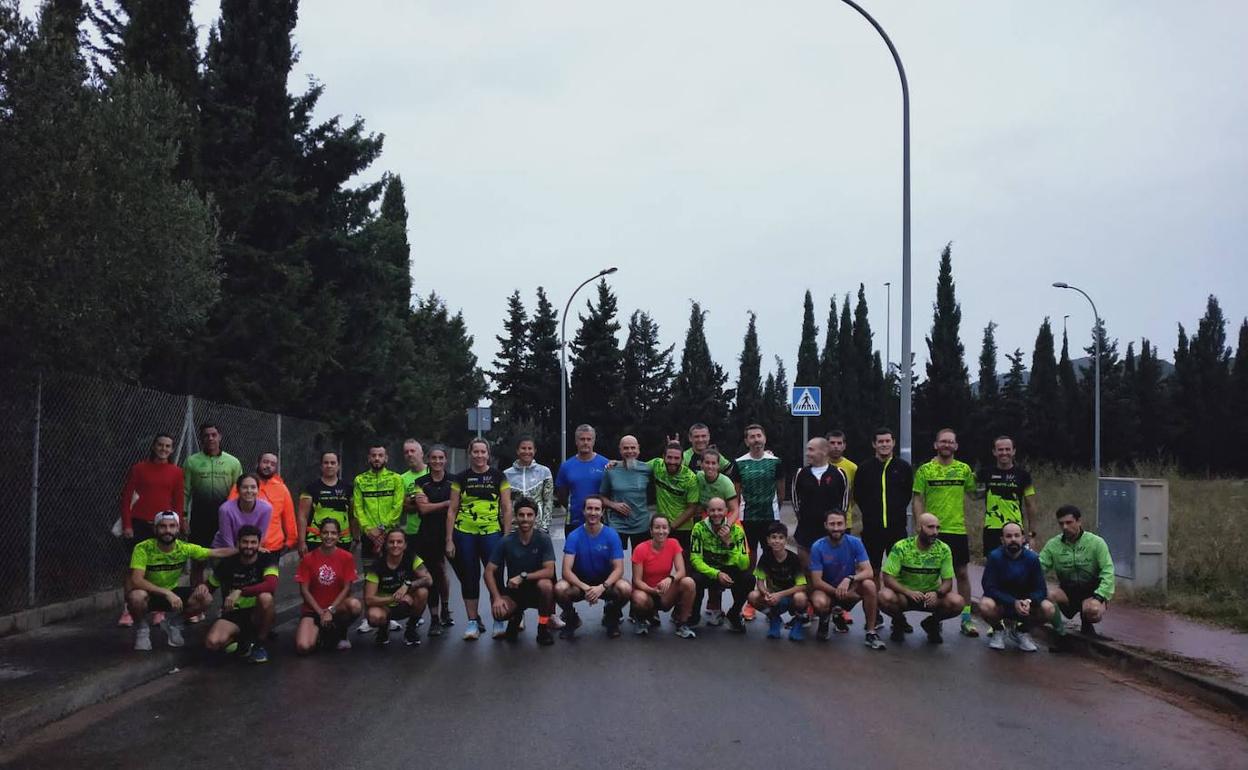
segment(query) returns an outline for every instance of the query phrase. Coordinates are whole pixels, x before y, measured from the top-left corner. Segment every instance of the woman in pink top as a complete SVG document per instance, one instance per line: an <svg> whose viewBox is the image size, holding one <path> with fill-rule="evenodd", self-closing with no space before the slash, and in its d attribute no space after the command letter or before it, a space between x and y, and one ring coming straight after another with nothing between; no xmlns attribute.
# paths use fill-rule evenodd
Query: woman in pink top
<svg viewBox="0 0 1248 770"><path fill-rule="evenodd" d="M686 573L683 550L679 542L670 537L670 523L666 515L655 513L650 524L651 539L635 547L632 554L633 574L632 611L638 620L635 634L646 635L651 627L659 624L658 615L660 611L673 610L672 617L678 624L677 635L683 638L696 638L696 633L688 626L695 593L695 582Z"/></svg>

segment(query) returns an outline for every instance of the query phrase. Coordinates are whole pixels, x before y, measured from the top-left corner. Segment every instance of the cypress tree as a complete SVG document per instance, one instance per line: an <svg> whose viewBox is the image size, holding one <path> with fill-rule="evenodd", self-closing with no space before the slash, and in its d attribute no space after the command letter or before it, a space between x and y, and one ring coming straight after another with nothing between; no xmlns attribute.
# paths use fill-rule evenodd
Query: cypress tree
<svg viewBox="0 0 1248 770"><path fill-rule="evenodd" d="M1054 351L1055 343L1049 317L1045 318L1038 331L1032 354L1030 377L1027 388L1027 419L1023 438L1027 444L1026 453L1029 457L1054 460L1053 456L1061 441L1062 421L1057 359Z"/></svg>
<svg viewBox="0 0 1248 770"><path fill-rule="evenodd" d="M984 449L979 450L982 455L991 445L992 438L1004 434L1014 437L1019 436L1025 420L1026 408L1026 396L1024 355L1021 349L1017 349L1006 356L1011 365L1005 375L1000 395L1001 407L997 424L994 428L994 433L983 442Z"/></svg>
<svg viewBox="0 0 1248 770"><path fill-rule="evenodd" d="M834 428L849 432L852 428L851 422L862 411L861 375L854 337L854 327L849 305L849 293L843 297L838 325L838 335L837 348L840 379L837 393L838 413L828 415L827 429Z"/></svg>
<svg viewBox="0 0 1248 770"><path fill-rule="evenodd" d="M822 389L822 415L816 422L821 432L829 428L839 415L845 413L840 391L841 386L840 368L838 311L835 294L830 298L824 345L820 355L819 374L819 383Z"/></svg>
<svg viewBox="0 0 1248 770"><path fill-rule="evenodd" d="M1076 447L1076 438L1083 426L1081 422L1083 412L1077 374L1069 354L1069 341L1065 329L1058 367L1058 377L1060 400L1058 415L1062 429L1060 443L1053 454L1060 464L1071 465L1080 462Z"/></svg>
<svg viewBox="0 0 1248 770"><path fill-rule="evenodd" d="M859 386L859 409L851 415L846 429L850 436L849 454L854 458L865 459L871 455L871 433L876 425L884 422L885 386L880 357L873 347L873 336L869 322L869 314L864 285L860 283L855 309L852 336L854 347Z"/></svg>
<svg viewBox="0 0 1248 770"><path fill-rule="evenodd" d="M523 393L533 420L533 432L539 460L552 467L563 459L559 457L559 400L561 371L559 357L558 314L550 302L542 286L537 288L537 302L530 322L526 355L528 368Z"/></svg>
<svg viewBox="0 0 1248 770"><path fill-rule="evenodd" d="M1248 474L1248 317L1242 321L1239 330L1235 358L1230 381L1230 427L1231 467L1232 473L1242 476Z"/></svg>
<svg viewBox="0 0 1248 770"><path fill-rule="evenodd" d="M491 376L493 384L491 395L493 405L494 417L500 421L505 435L509 437L523 429L518 426L531 423L531 416L528 412L528 405L523 396L524 383L528 375L527 349L528 343L529 322L518 289L508 297L506 318L504 322L504 334L495 337L500 349L493 362L493 372Z"/></svg>
<svg viewBox="0 0 1248 770"><path fill-rule="evenodd" d="M763 384L761 378L761 356L756 326L756 313L750 312L747 328L743 342L743 348L739 358L739 372L737 380L736 395L733 411L733 420L737 436L742 436L746 425L756 422L760 422L764 419Z"/></svg>
<svg viewBox="0 0 1248 770"><path fill-rule="evenodd" d="M797 356L796 385L812 385L819 382L819 354L817 341L818 329L815 323L812 296L808 289L805 293L801 336Z"/></svg>
<svg viewBox="0 0 1248 770"><path fill-rule="evenodd" d="M731 394L724 391L728 376L712 358L705 336L705 313L698 302L693 302L689 326L685 340L679 368L672 386L672 431L683 434L690 423L703 422L711 428L713 441L723 445L723 451L728 452L733 445L724 439L730 429L729 412Z"/></svg>
<svg viewBox="0 0 1248 770"><path fill-rule="evenodd" d="M630 317L627 337L622 354L622 376L620 392L620 432L634 434L645 451L660 447L665 437L663 426L666 408L670 399L674 368L672 358L674 347L660 348L659 327L647 312L637 310Z"/></svg>
<svg viewBox="0 0 1248 770"><path fill-rule="evenodd" d="M931 333L926 339L929 355L926 371L926 380L918 389L918 416L915 441L916 447L923 447L937 428L947 426L958 428L964 426L970 401L968 374L964 359L964 348L960 338L961 310L956 298L951 263L951 244L947 244L941 254L937 290Z"/></svg>
<svg viewBox="0 0 1248 770"><path fill-rule="evenodd" d="M1166 384L1163 380L1156 349L1146 337L1142 342L1133 383L1138 429L1140 439L1138 457L1148 461L1162 461L1167 449L1164 443L1166 418L1164 406Z"/></svg>
<svg viewBox="0 0 1248 770"><path fill-rule="evenodd" d="M978 363L977 395L973 406L974 418L963 432L961 453L973 462L985 462L991 459L989 444L992 438L1002 433L1001 417L1003 408L997 371L998 348L995 339L996 322L990 320L984 329Z"/></svg>
<svg viewBox="0 0 1248 770"><path fill-rule="evenodd" d="M1231 352L1226 343L1225 318L1216 297L1211 294L1207 300L1206 310L1182 357L1176 353L1176 380L1179 388L1177 405L1182 405L1177 414L1181 416L1180 448L1188 468L1206 474L1218 473L1226 467L1224 450L1228 437L1226 428L1230 416L1227 409L1230 392Z"/></svg>
<svg viewBox="0 0 1248 770"><path fill-rule="evenodd" d="M600 450L610 447L617 436L620 423L618 411L622 356L617 337L621 326L616 319L618 308L617 300L604 278L597 284L597 304L587 300L585 316L579 316L581 325L570 345L571 354L569 360L571 371L569 397L569 437L577 424L587 423L596 427Z"/></svg>

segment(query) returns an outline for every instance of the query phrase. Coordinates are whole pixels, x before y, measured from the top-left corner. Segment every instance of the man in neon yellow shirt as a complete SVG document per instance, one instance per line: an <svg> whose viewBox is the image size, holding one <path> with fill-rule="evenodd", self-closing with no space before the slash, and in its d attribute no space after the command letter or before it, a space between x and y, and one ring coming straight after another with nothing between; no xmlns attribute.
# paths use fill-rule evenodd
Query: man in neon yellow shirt
<svg viewBox="0 0 1248 770"><path fill-rule="evenodd" d="M956 434L951 428L944 428L937 432L935 444L936 457L915 469L912 506L915 519L927 511L935 515L940 524L940 539L950 547L957 582L958 594L967 599L971 596L968 569L970 554L965 522L964 503L967 494L974 494L977 487L975 475L971 467L954 456L958 446ZM979 635L971 616L971 607L966 603L961 614L961 633L974 638Z"/></svg>

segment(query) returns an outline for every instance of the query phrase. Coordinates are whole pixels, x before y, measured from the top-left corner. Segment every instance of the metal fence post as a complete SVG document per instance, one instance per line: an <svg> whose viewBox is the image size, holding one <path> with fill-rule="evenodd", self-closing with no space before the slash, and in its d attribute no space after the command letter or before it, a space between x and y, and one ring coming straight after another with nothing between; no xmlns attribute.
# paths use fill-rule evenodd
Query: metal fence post
<svg viewBox="0 0 1248 770"><path fill-rule="evenodd" d="M276 415L277 419L277 455L279 472L283 469L282 460L282 416L280 413Z"/></svg>
<svg viewBox="0 0 1248 770"><path fill-rule="evenodd" d="M34 429L33 438L33 452L30 494L28 573L28 605L34 607L36 602L36 566L39 480L40 468L41 412L42 400L42 371L37 376Z"/></svg>

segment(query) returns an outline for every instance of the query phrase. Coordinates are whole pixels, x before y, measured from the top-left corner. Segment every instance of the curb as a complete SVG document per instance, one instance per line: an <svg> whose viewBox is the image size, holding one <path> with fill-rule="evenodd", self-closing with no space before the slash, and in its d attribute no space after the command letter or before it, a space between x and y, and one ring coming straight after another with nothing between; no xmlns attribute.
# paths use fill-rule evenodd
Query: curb
<svg viewBox="0 0 1248 770"><path fill-rule="evenodd" d="M88 681L59 687L44 692L36 702L10 713L0 715L0 747L7 747L34 731L68 717L81 710L116 697L168 674L176 673L181 669L190 667L202 657L202 646L198 643L203 632L197 633L187 628L188 645L180 650L165 649L116 665L92 675ZM296 597L277 608L275 627L298 617L303 599ZM206 621L196 629L209 627L212 622Z"/></svg>

